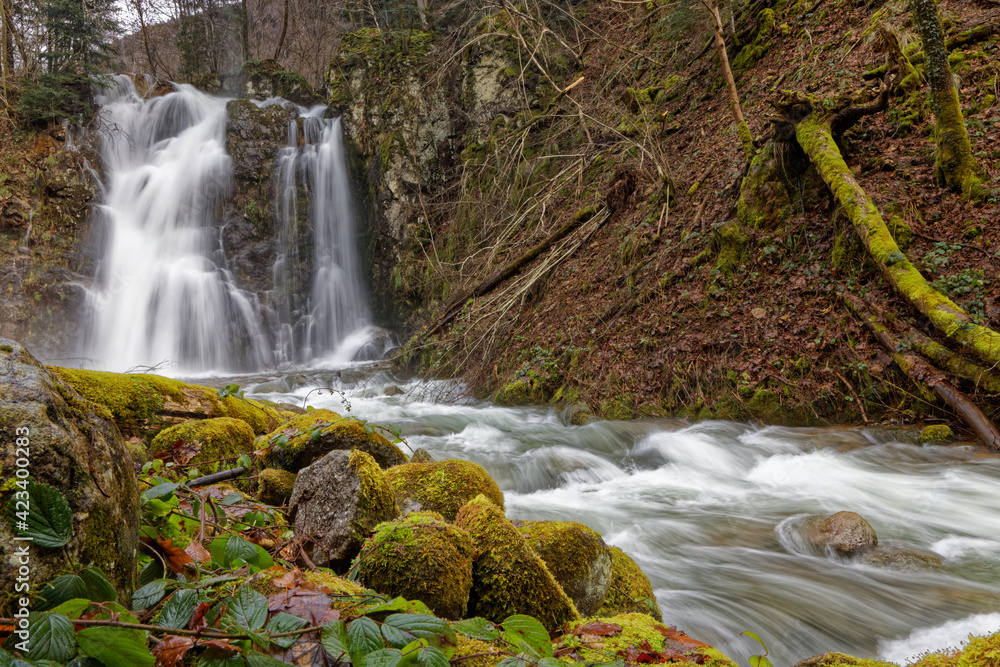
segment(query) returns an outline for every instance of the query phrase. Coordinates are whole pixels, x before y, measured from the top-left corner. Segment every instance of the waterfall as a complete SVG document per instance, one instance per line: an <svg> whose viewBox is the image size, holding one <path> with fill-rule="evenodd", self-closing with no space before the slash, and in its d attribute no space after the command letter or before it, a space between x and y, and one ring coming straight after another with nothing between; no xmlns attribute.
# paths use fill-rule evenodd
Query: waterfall
<svg viewBox="0 0 1000 667"><path fill-rule="evenodd" d="M233 163L226 151L227 100L202 93L190 86L178 85L174 93L149 99L141 97L129 77L117 76L111 86L96 91L100 112L101 152L105 169L103 202L95 210L97 269L89 298L89 319L83 338L83 355L96 367L117 370L167 363L174 373L257 370L279 363L303 363L331 359L346 361L371 354L368 300L357 255L353 211L339 120L323 119L323 107L301 111L302 117L289 123L288 143L275 160L277 237L268 326L264 325L258 296L239 287L228 267L222 240L222 210L233 190ZM299 145L300 123L304 141ZM281 99L268 102L290 105Z"/></svg>
<svg viewBox="0 0 1000 667"><path fill-rule="evenodd" d="M359 350L353 334L367 330L370 319L367 292L361 278L354 227L356 215L352 204L340 120L322 118L324 107L320 106L302 114L303 146L299 146L298 121L290 121L287 147L279 154L277 172L277 211L280 253L275 265L275 281L281 325L278 340L278 353L284 359L303 361L328 358L343 347L350 347L346 356L353 357ZM304 304L293 288L306 280L295 271L301 262L300 241L304 234L311 234L312 248L309 298ZM300 191L308 194L307 211L300 211L298 204ZM364 341L371 335L361 335Z"/></svg>

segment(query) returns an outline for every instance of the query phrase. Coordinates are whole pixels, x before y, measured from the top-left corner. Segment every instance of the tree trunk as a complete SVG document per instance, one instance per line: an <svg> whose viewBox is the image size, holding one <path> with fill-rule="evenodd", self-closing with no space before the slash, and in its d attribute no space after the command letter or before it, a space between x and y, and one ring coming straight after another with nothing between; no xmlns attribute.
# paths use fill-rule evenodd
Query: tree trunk
<svg viewBox="0 0 1000 667"><path fill-rule="evenodd" d="M278 61L286 37L287 31L289 11L289 0L284 0L283 14L282 21L282 26L278 42L274 53L273 60Z"/></svg>
<svg viewBox="0 0 1000 667"><path fill-rule="evenodd" d="M2 40L0 40L0 49L2 49L2 58L0 58L0 63L5 81L9 81L14 73L14 50L13 33L14 29L13 20L13 0L0 0L0 22L2 22Z"/></svg>
<svg viewBox="0 0 1000 667"><path fill-rule="evenodd" d="M737 124L737 133L748 159L752 158L754 154L752 136L742 111L737 88L727 54L723 33L723 27L719 11L714 0L702 0L713 18L715 43L718 52L730 101L730 107L733 117Z"/></svg>
<svg viewBox="0 0 1000 667"><path fill-rule="evenodd" d="M931 107L935 116L937 149L936 175L939 185L954 189L968 190L979 182L976 176L976 165L959 103L958 94L948 62L948 54L935 0L910 0L910 9L921 37L925 58L926 71L931 93Z"/></svg>
<svg viewBox="0 0 1000 667"><path fill-rule="evenodd" d="M961 344L992 366L1000 365L1000 334L987 327L976 324L963 309L931 286L900 250L876 208L845 163L831 132L830 122L835 118L829 113L817 112L818 103L811 113L795 126L795 137L846 213L869 251L870 255L896 290L931 321L942 333Z"/></svg>
<svg viewBox="0 0 1000 667"><path fill-rule="evenodd" d="M249 26L250 18L247 0L241 0L241 52L243 63L250 59L249 36Z"/></svg>

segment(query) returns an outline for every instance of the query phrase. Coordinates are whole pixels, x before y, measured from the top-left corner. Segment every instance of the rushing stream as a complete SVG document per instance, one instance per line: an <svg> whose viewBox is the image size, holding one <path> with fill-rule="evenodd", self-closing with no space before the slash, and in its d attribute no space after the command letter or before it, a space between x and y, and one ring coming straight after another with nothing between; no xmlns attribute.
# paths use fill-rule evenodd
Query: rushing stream
<svg viewBox="0 0 1000 667"><path fill-rule="evenodd" d="M290 393L264 394L269 399L302 402L343 412L340 395L309 393L314 387L345 387L353 416L401 427L410 448L423 447L436 458L463 458L482 464L504 489L510 518L581 521L630 554L650 577L666 621L745 662L757 647L739 633L749 630L762 636L776 665L785 665L829 649L901 662L923 651L958 644L969 634L1000 630L1000 519L995 496L1000 476L1000 460L964 446L936 447L899 443L891 431L768 427L722 422L685 423L666 420L625 422L600 421L569 427L556 409L501 408L484 402L434 400L454 390L448 383L409 383L401 396L385 397L382 389L392 379L380 373L352 385L329 373L312 373L308 382ZM945 565L938 571L892 571L798 552L784 535L791 520L804 514L829 514L841 510L856 511L868 519L882 539L902 540L942 554ZM356 370L340 374L355 381Z"/></svg>

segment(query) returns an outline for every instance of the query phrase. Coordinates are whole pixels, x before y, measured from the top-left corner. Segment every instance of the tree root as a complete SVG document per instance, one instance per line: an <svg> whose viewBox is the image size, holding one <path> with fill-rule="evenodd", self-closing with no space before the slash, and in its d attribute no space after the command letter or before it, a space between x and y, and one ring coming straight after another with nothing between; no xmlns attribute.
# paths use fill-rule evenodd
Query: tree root
<svg viewBox="0 0 1000 667"><path fill-rule="evenodd" d="M851 221L876 264L895 289L932 322L943 334L969 349L990 366L1000 366L1000 333L976 323L960 306L932 287L900 250L875 206L846 164L834 137L834 124L843 132L846 123L878 108L892 84L885 84L876 103L860 103L856 95L837 101L823 103L811 96L787 92L778 108L787 110L792 117L797 140ZM810 113L802 115L806 107ZM793 118L802 118L796 124Z"/></svg>
<svg viewBox="0 0 1000 667"><path fill-rule="evenodd" d="M902 371L921 388L930 390L952 408L979 437L988 446L1000 450L1000 431L972 401L949 382L945 374L933 368L923 359L916 354L898 351L903 344L902 340L893 337L887 327L881 324L865 302L854 294L841 292L840 297L842 302L876 337Z"/></svg>

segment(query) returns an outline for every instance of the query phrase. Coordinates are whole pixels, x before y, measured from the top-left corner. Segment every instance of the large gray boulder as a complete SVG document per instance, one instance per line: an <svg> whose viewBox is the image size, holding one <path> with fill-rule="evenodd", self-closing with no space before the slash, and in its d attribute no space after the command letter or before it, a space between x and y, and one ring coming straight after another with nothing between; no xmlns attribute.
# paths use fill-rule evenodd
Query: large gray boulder
<svg viewBox="0 0 1000 667"><path fill-rule="evenodd" d="M847 511L840 511L807 527L805 538L819 550L831 550L839 556L850 556L862 549L873 547L878 544L878 539L873 528L863 517L856 513Z"/></svg>
<svg viewBox="0 0 1000 667"><path fill-rule="evenodd" d="M21 344L0 337L0 459L4 481L14 480L18 459L27 459L31 480L55 487L66 497L73 513L73 538L64 550L31 546L30 558L32 593L37 593L41 584L63 573L67 563L66 555L76 563L101 567L118 592L120 601L128 601L134 588L140 518L138 488L131 455L116 425L106 417L108 410L81 397L71 386L42 366ZM25 542L15 542L11 523L4 517L0 522L0 550L4 563L0 576L0 590L14 591L18 557L16 549ZM0 490L0 505L5 506L18 487L6 483ZM28 452L19 451L18 437L28 437ZM0 615L7 615L9 599L0 601Z"/></svg>
<svg viewBox="0 0 1000 667"><path fill-rule="evenodd" d="M386 481L382 471L372 456L357 449L349 451L334 450L299 471L289 503L296 536L304 539L304 544L311 560L319 566L343 567L354 557L378 524L397 518L400 512L393 489Z"/></svg>

